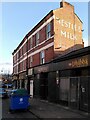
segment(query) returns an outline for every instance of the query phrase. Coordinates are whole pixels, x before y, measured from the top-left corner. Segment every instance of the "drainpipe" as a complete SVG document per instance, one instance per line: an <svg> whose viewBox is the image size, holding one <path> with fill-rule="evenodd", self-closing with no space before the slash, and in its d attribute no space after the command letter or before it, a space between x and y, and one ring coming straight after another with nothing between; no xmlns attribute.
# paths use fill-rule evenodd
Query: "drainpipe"
<svg viewBox="0 0 90 120"><path fill-rule="evenodd" d="M26 35L26 41L27 39L26 44L26 50L27 54L26 65L26 76L27 82L28 83L28 35ZM29 94L29 83L28 85L27 83L27 87L28 92Z"/></svg>

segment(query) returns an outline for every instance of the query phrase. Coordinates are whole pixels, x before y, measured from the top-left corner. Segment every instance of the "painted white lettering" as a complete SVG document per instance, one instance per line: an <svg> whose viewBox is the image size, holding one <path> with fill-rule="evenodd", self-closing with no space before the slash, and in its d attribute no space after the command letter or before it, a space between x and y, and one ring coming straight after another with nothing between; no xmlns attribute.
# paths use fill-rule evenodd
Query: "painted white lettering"
<svg viewBox="0 0 90 120"><path fill-rule="evenodd" d="M81 29L79 25L78 28L78 32L81 32Z"/></svg>
<svg viewBox="0 0 90 120"><path fill-rule="evenodd" d="M77 40L77 36L68 32L64 31L61 30L61 36L65 36L63 37L73 40Z"/></svg>
<svg viewBox="0 0 90 120"><path fill-rule="evenodd" d="M68 22L68 28L70 28L71 24L72 23Z"/></svg>
<svg viewBox="0 0 90 120"><path fill-rule="evenodd" d="M67 32L67 37L69 40L69 32Z"/></svg>
<svg viewBox="0 0 90 120"><path fill-rule="evenodd" d="M67 37L66 36L66 32L63 32L61 29L61 36Z"/></svg>
<svg viewBox="0 0 90 120"><path fill-rule="evenodd" d="M70 33L70 39L73 40L77 40L77 39L76 35L74 35Z"/></svg>
<svg viewBox="0 0 90 120"><path fill-rule="evenodd" d="M77 36L75 34L74 39L75 40L77 40Z"/></svg>
<svg viewBox="0 0 90 120"><path fill-rule="evenodd" d="M65 21L64 24L66 25L64 25L67 29L68 27L68 22Z"/></svg>
<svg viewBox="0 0 90 120"><path fill-rule="evenodd" d="M74 40L74 34L73 36L70 32L70 39L73 40Z"/></svg>
<svg viewBox="0 0 90 120"><path fill-rule="evenodd" d="M74 29L74 25L72 23L71 25L71 29L73 30Z"/></svg>
<svg viewBox="0 0 90 120"><path fill-rule="evenodd" d="M58 19L60 20L58 21L61 26L71 29L76 31L81 32L81 27L76 25L77 24L73 24L69 22L62 19Z"/></svg>
<svg viewBox="0 0 90 120"><path fill-rule="evenodd" d="M74 26L74 30L76 31L77 30L76 27L76 23Z"/></svg>
<svg viewBox="0 0 90 120"><path fill-rule="evenodd" d="M61 20L61 25L64 26L64 20Z"/></svg>

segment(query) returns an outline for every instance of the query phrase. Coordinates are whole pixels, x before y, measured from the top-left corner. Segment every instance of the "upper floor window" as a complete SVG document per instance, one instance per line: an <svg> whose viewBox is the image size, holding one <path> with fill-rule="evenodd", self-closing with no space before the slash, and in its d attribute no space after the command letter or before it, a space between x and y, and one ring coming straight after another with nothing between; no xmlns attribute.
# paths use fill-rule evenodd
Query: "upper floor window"
<svg viewBox="0 0 90 120"><path fill-rule="evenodd" d="M15 56L13 56L13 63L17 62L15 60Z"/></svg>
<svg viewBox="0 0 90 120"><path fill-rule="evenodd" d="M39 32L37 32L36 35L36 40L35 43L36 41L35 45L38 45L39 43Z"/></svg>
<svg viewBox="0 0 90 120"><path fill-rule="evenodd" d="M30 49L31 49L33 45L33 40L31 36L30 41Z"/></svg>
<svg viewBox="0 0 90 120"><path fill-rule="evenodd" d="M46 35L47 39L51 37L51 23L49 23L48 25L47 23L46 30Z"/></svg>
<svg viewBox="0 0 90 120"><path fill-rule="evenodd" d="M24 60L22 63L22 70L24 70Z"/></svg>
<svg viewBox="0 0 90 120"><path fill-rule="evenodd" d="M18 55L18 60L21 56L21 50L19 50Z"/></svg>
<svg viewBox="0 0 90 120"><path fill-rule="evenodd" d="M33 57L31 55L30 60L30 67L32 67Z"/></svg>
<svg viewBox="0 0 90 120"><path fill-rule="evenodd" d="M40 53L40 64L44 64L45 62L45 53L46 52L42 51Z"/></svg>
<svg viewBox="0 0 90 120"><path fill-rule="evenodd" d="M16 72L17 70L17 74L18 73L18 64L16 70L17 69Z"/></svg>
<svg viewBox="0 0 90 120"><path fill-rule="evenodd" d="M17 62L19 52L17 52L16 56L16 60Z"/></svg>
<svg viewBox="0 0 90 120"><path fill-rule="evenodd" d="M21 57L23 54L23 46L21 49Z"/></svg>

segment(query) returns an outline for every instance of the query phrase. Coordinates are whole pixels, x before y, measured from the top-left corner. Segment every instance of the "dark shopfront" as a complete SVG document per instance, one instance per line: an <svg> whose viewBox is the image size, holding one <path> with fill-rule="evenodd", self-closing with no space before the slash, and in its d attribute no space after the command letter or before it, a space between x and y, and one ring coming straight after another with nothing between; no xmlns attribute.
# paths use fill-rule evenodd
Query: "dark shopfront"
<svg viewBox="0 0 90 120"><path fill-rule="evenodd" d="M13 85L13 89L16 89L17 87L17 85L18 75L13 75L13 82L12 80Z"/></svg>
<svg viewBox="0 0 90 120"><path fill-rule="evenodd" d="M20 75L16 74L18 75L13 75L13 89L25 88L24 87L24 83L25 75L22 73L18 74Z"/></svg>
<svg viewBox="0 0 90 120"><path fill-rule="evenodd" d="M82 110L88 112L90 112L90 102L89 104L90 98L90 62L89 64L90 58L90 49L85 48L81 50L80 50L70 53L67 55L59 58L53 61L52 66L51 64L50 68L52 71L50 72L49 79L51 79L53 73L54 77L53 77L54 79L56 75L56 88L55 87L56 93L54 97L55 101L61 104L66 105L74 109L77 109ZM50 98L51 101L52 97L52 95ZM55 73L56 71L56 74Z"/></svg>
<svg viewBox="0 0 90 120"><path fill-rule="evenodd" d="M51 63L34 68L34 97L38 97L42 99L46 99L49 101L54 102L65 105L69 106L71 108L80 110L88 112L90 112L90 102L89 104L90 98L90 65L89 61L90 57L90 49L85 48L74 52L73 52L61 57L54 60Z"/></svg>
<svg viewBox="0 0 90 120"><path fill-rule="evenodd" d="M49 66L47 65L44 65L36 67L34 69L34 97L36 97L47 100L48 98L48 78Z"/></svg>
<svg viewBox="0 0 90 120"><path fill-rule="evenodd" d="M23 73L19 73L19 79L17 81L17 88L25 88L25 84L26 76L26 72L21 72Z"/></svg>
<svg viewBox="0 0 90 120"><path fill-rule="evenodd" d="M88 71L87 70L87 69L90 70L90 68L87 68L83 69L85 68L80 69L82 68L76 68L76 69L61 71L59 71L59 82L58 95L58 99L56 99L60 102L59 103L66 105L67 105L72 108L76 109L85 110L83 111L88 111L88 108L90 94L89 92L90 84L89 80L90 76L86 75L87 76L83 76L82 72Z"/></svg>

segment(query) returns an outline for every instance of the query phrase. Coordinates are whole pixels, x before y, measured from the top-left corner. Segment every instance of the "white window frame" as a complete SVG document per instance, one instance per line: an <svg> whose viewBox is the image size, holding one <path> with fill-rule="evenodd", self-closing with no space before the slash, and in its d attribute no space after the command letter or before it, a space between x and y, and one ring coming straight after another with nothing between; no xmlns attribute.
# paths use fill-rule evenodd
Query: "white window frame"
<svg viewBox="0 0 90 120"><path fill-rule="evenodd" d="M33 44L33 40L31 36L30 41L30 49L32 49Z"/></svg>
<svg viewBox="0 0 90 120"><path fill-rule="evenodd" d="M34 57L30 56L30 67L32 67L33 58Z"/></svg>
<svg viewBox="0 0 90 120"><path fill-rule="evenodd" d="M36 47L39 43L39 39L40 35L39 34L39 30L36 34Z"/></svg>
<svg viewBox="0 0 90 120"><path fill-rule="evenodd" d="M16 72L18 73L18 65L15 67L17 67L16 70L17 68Z"/></svg>
<svg viewBox="0 0 90 120"><path fill-rule="evenodd" d="M45 51L44 50L40 52L40 64L44 64L45 62Z"/></svg>
<svg viewBox="0 0 90 120"><path fill-rule="evenodd" d="M46 27L46 37L48 40L51 36L51 23L48 23Z"/></svg>
<svg viewBox="0 0 90 120"><path fill-rule="evenodd" d="M24 70L24 60L22 63L22 70Z"/></svg>

